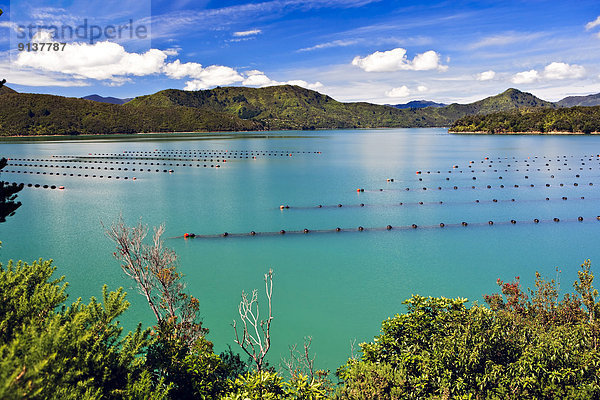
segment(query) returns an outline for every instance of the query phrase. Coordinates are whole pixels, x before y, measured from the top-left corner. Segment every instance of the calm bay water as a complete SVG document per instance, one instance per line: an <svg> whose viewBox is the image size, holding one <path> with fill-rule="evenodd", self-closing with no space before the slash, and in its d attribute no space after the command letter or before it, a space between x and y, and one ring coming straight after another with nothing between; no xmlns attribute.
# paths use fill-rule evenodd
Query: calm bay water
<svg viewBox="0 0 600 400"><path fill-rule="evenodd" d="M579 265L586 258L600 262L597 236L599 231L600 167L600 136L453 136L443 129L396 129L208 135L155 136L34 141L13 140L0 143L0 156L15 158L50 158L57 155L87 156L91 153L110 153L191 150L283 152L277 155L230 159L219 168L171 166L175 173L118 171L86 172L105 176L101 179L64 176L81 170L8 166L5 170L56 172L61 176L3 172L2 180L65 186L66 191L26 188L19 195L22 207L0 227L1 260L53 258L59 275L67 275L71 300L100 295L103 283L111 288L126 287L132 306L121 322L130 329L136 321L153 324L151 313L112 257L113 248L99 224L115 221L121 213L131 225L141 218L150 225L167 224L167 245L177 250L190 292L200 299L203 320L218 351L234 345L231 323L236 314L241 290L263 289L262 275L270 268L274 268L274 316L270 362L276 366L290 344L301 343L304 336L312 336L317 368L335 369L350 356L350 343L371 340L378 332L382 320L404 310L401 302L413 294L466 298L482 302L482 295L497 291L496 278L507 280L520 275L525 287L532 286L535 270L553 279L557 265L561 270L562 291L571 290ZM332 229L339 226L352 232L190 239L172 238L187 232L205 234ZM111 166L117 168L123 165L63 163L72 166ZM488 225L486 221L505 222L515 219L517 223ZM390 223L395 229L374 231L368 228L383 228ZM531 223L534 218L561 222ZM106 179L107 175L131 178L127 180ZM399 229L416 223L418 229ZM466 221L468 226L450 226ZM444 221L446 228L434 227Z"/></svg>

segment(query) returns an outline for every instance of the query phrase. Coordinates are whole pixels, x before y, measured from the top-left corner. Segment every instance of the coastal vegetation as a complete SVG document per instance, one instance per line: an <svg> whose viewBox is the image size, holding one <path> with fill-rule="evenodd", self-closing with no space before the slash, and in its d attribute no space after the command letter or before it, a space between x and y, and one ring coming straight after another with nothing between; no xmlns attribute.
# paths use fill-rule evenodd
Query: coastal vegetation
<svg viewBox="0 0 600 400"><path fill-rule="evenodd" d="M582 133L587 134L600 132L600 106L586 107L578 106L567 108L527 108L493 113L486 115L471 115L458 119L450 128L450 132L459 133L485 133L489 134L504 133Z"/></svg>
<svg viewBox="0 0 600 400"><path fill-rule="evenodd" d="M124 104L116 104L50 95L19 93L5 86L0 87L0 136L70 135L89 134L122 134L152 132L187 132L273 130L302 130L325 129L442 127L452 125L454 121L467 116L479 116L516 110L560 109L558 103L551 103L515 89L510 89L500 94L467 104L452 104L445 106L414 107L401 109L392 106L378 105L363 102L343 103L323 94L296 86L283 85L260 88L236 87L218 87L210 90L188 91L169 89L149 95L138 97ZM569 102L594 102L593 95L583 99L569 100Z"/></svg>
<svg viewBox="0 0 600 400"><path fill-rule="evenodd" d="M572 291L561 296L558 280L547 280L537 273L534 287L526 290L521 287L519 276L509 283L498 279L499 293L484 296L484 304L466 305L468 300L415 296L405 301L406 311L382 321L381 334L371 342L361 344L361 355L352 357L331 376L327 371L316 369L308 338L302 350L292 346L289 359L279 371L266 362L271 323L277 321L269 311L265 320L254 318L246 310L258 310L258 294L255 290L250 297L242 295L239 311L241 326L251 327L249 335L262 334L246 340L246 327L236 341L252 358L246 361L230 349L220 354L215 353L208 331L199 321L201 306L194 297L187 294L183 279L177 268L177 254L162 245L160 227L155 230L152 240L145 240L149 229L141 223L131 228L119 220L104 230L116 246L115 257L120 261L122 269L136 284L156 318L156 326L145 328L141 324L125 334L119 320L130 305L122 288L112 291L104 286L101 300L67 302L67 284L63 277L58 278L51 261L9 262L0 269L0 398L57 399L326 399L468 399L536 398L543 399L587 399L600 397L600 304L589 259L582 264ZM270 310L273 276L272 270L265 277L266 293ZM261 341L263 345L252 350Z"/></svg>

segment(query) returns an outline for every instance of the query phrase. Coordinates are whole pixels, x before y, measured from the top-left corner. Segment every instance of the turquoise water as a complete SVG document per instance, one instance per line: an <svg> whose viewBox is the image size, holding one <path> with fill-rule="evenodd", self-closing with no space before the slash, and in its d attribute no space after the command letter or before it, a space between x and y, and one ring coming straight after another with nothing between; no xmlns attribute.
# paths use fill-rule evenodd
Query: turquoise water
<svg viewBox="0 0 600 400"><path fill-rule="evenodd" d="M68 277L70 298L99 296L102 285L127 288L132 306L122 319L128 329L138 320L153 324L151 313L112 257L113 247L103 233L101 222L110 223L121 213L130 224L141 218L150 225L167 224L167 245L177 250L190 292L200 299L203 320L218 351L234 345L231 323L236 316L241 291L263 287L262 276L270 268L274 268L274 296L273 345L268 358L276 366L291 344L301 343L304 336L312 336L317 368L337 369L350 355L351 342L369 341L378 334L381 320L403 311L402 301L414 294L467 298L481 302L483 294L496 292L496 278L507 280L520 275L525 287L532 286L535 270L554 278L556 265L562 270L562 289L570 291L578 268L585 258L600 261L597 243L600 188L600 137L538 136L453 136L443 129L393 129L210 135L150 136L84 140L8 141L0 144L0 155L13 158L43 158L45 167L7 166L5 170L33 171L41 174L2 173L2 180L65 186L65 190L26 188L18 195L23 206L0 227L1 260L53 258L60 274ZM143 166L147 168L174 169L174 173L117 171L126 165L52 161L56 155L84 156L139 151L157 154L156 150L257 151L256 158L201 162L209 167ZM187 239L173 238L189 231L199 235L257 232L278 232L283 228L287 234ZM49 167L56 165L115 167L114 171L85 170L104 178L62 176L84 170ZM337 227L345 229L341 232L293 234L293 230L332 230Z"/></svg>

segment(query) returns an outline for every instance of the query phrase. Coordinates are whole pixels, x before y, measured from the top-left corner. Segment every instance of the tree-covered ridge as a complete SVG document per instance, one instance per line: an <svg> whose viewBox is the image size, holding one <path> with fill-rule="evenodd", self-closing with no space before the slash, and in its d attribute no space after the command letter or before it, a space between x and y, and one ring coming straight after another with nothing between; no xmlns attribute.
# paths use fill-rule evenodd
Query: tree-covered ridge
<svg viewBox="0 0 600 400"><path fill-rule="evenodd" d="M563 107L586 106L595 106L600 105L600 93L595 94L584 96L570 96L566 97L559 101L555 103L558 107Z"/></svg>
<svg viewBox="0 0 600 400"><path fill-rule="evenodd" d="M25 136L42 135L110 134L116 133L163 132L236 131L261 129L260 125L252 121L246 121L224 113L209 110L186 107L160 107L154 106L134 107L95 102L81 99L39 94L9 93L0 95L0 136L19 135Z"/></svg>
<svg viewBox="0 0 600 400"><path fill-rule="evenodd" d="M461 133L581 133L587 134L600 132L600 106L592 107L579 107L550 109L546 108L530 108L494 113L486 115L470 115L459 119L450 127L450 132Z"/></svg>
<svg viewBox="0 0 600 400"><path fill-rule="evenodd" d="M443 107L435 107L404 109L361 102L357 103L342 103L320 93L296 86L284 85L261 88L227 87L196 91L186 91L171 89L133 99L127 105L185 106L225 112L259 122L267 129L321 129L325 128L432 127L448 126L456 119L468 114L481 114L524 107L555 107L552 103L544 101L528 93L510 89L500 94L469 104L453 104Z"/></svg>
<svg viewBox="0 0 600 400"><path fill-rule="evenodd" d="M469 104L453 104L443 107L434 107L403 109L361 102L353 103L343 103L317 92L296 86L285 85L260 88L234 87L219 87L211 90L189 91L171 89L136 98L123 105L109 104L80 99L49 95L16 93L5 86L0 88L0 136L15 135L64 135L154 132L192 132L215 131L342 129L394 127L398 128L450 126L456 119L473 114L485 114L501 110L509 110L526 107L555 107L552 103L541 100L530 94L511 89L500 94Z"/></svg>

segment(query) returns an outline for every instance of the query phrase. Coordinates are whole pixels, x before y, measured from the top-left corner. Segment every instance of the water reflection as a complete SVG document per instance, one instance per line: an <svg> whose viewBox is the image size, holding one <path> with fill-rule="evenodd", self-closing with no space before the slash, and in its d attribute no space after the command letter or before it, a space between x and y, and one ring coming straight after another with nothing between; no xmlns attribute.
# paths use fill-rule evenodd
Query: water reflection
<svg viewBox="0 0 600 400"><path fill-rule="evenodd" d="M19 184L14 183L10 185L8 182L0 181L0 223L5 222L7 217L14 215L15 211L21 206L21 202L16 201L17 193L23 189L24 185L23 183ZM0 161L0 172L7 164L6 158L2 158Z"/></svg>

